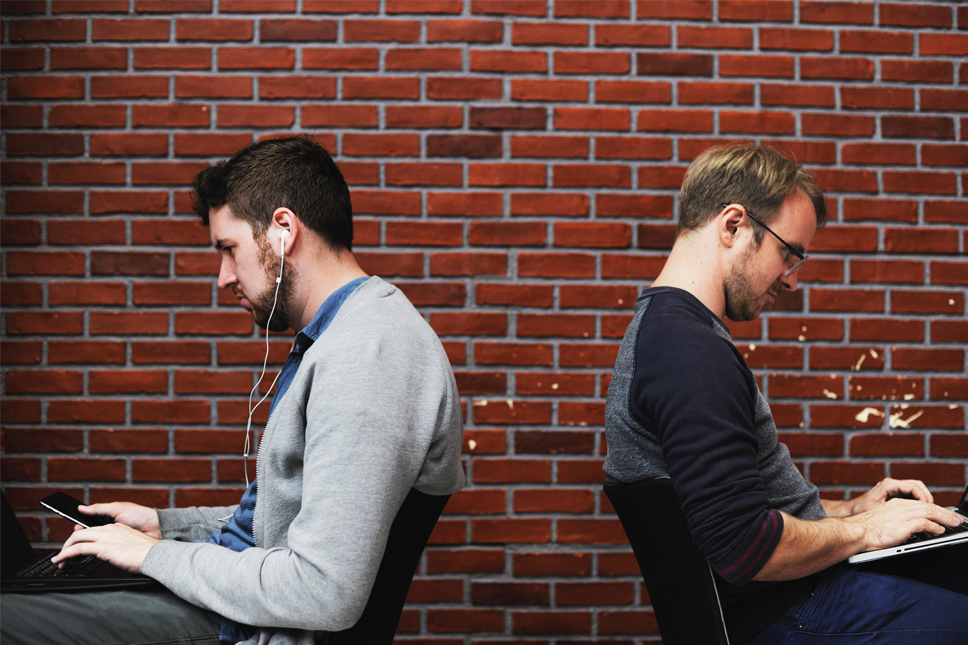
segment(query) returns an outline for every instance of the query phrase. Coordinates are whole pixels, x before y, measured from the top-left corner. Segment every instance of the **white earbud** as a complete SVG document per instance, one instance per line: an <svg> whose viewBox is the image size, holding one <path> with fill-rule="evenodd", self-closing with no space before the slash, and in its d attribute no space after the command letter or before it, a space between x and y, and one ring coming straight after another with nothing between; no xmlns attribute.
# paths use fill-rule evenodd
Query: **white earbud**
<svg viewBox="0 0 968 645"><path fill-rule="evenodd" d="M285 254L285 241L287 236L289 236L290 232L284 229L281 233L281 255L284 256Z"/></svg>

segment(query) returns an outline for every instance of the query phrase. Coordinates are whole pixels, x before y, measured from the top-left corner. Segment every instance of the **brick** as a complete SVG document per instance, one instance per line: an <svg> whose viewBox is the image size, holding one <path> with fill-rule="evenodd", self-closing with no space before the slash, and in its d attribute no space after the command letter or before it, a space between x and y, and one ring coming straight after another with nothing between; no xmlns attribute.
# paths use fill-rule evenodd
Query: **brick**
<svg viewBox="0 0 968 645"><path fill-rule="evenodd" d="M173 104L169 105L132 105L131 122L133 127L205 127L210 125L210 108L206 105L182 105Z"/></svg>
<svg viewBox="0 0 968 645"><path fill-rule="evenodd" d="M71 185L82 184L124 184L126 180L126 172L124 163L103 162L90 163L86 162L69 162L59 163L51 162L48 166L48 183L53 184ZM122 225L122 238L119 243L123 243L123 222Z"/></svg>
<svg viewBox="0 0 968 645"><path fill-rule="evenodd" d="M9 100L34 99L34 100L79 99L83 98L84 92L84 79L80 77L68 76L45 76L43 77L10 77L7 82L7 95Z"/></svg>
<svg viewBox="0 0 968 645"><path fill-rule="evenodd" d="M713 112L708 110L666 110L651 109L639 111L636 129L640 131L667 132L712 132L713 122ZM681 177L678 183L681 184Z"/></svg>
<svg viewBox="0 0 968 645"><path fill-rule="evenodd" d="M963 285L968 284L968 264L955 262L936 262L932 261L929 265L932 284Z"/></svg>
<svg viewBox="0 0 968 645"><path fill-rule="evenodd" d="M602 164L590 165L575 165L555 164L553 168L553 175L552 182L555 187L598 187L631 188L631 169L625 165L608 165Z"/></svg>
<svg viewBox="0 0 968 645"><path fill-rule="evenodd" d="M553 303L553 288L549 285L504 284L496 283L480 283L475 286L475 295L477 304L484 305L495 305L506 306L513 305L535 307L550 307ZM520 315L518 319L520 326Z"/></svg>
<svg viewBox="0 0 968 645"><path fill-rule="evenodd" d="M852 376L848 378L850 398L855 399L906 400L923 398L923 380L905 377L856 377Z"/></svg>
<svg viewBox="0 0 968 645"><path fill-rule="evenodd" d="M724 77L751 76L774 78L793 78L794 72L794 62L791 56L767 56L736 54L721 54L719 58L719 67L720 75Z"/></svg>
<svg viewBox="0 0 968 645"><path fill-rule="evenodd" d="M176 41L202 41L225 42L237 41L242 42L251 41L253 37L253 24L252 20L235 19L181 18L176 19L175 34Z"/></svg>
<svg viewBox="0 0 968 645"><path fill-rule="evenodd" d="M470 50L470 71L477 72L516 73L546 73L548 69L548 55L542 52L491 50Z"/></svg>
<svg viewBox="0 0 968 645"><path fill-rule="evenodd" d="M891 477L909 479L919 479L928 485L937 486L963 486L965 481L964 470L959 464L931 463L891 462Z"/></svg>
<svg viewBox="0 0 968 645"><path fill-rule="evenodd" d="M477 543L509 543L513 544L544 543L550 540L550 520L544 519L530 519L508 518L506 519L471 519L471 539Z"/></svg>
<svg viewBox="0 0 968 645"><path fill-rule="evenodd" d="M936 378L930 378L930 394L932 399L950 399L954 400L966 398L964 393L968 392L968 379L962 378Z"/></svg>
<svg viewBox="0 0 968 645"><path fill-rule="evenodd" d="M110 459L67 457L63 458L52 458L48 460L47 469L48 481L125 481L126 477L125 470L125 461L121 459Z"/></svg>
<svg viewBox="0 0 968 645"><path fill-rule="evenodd" d="M7 271L9 276L52 275L84 275L84 255L76 252L40 252L10 251L7 256Z"/></svg>
<svg viewBox="0 0 968 645"><path fill-rule="evenodd" d="M587 195L574 193L556 193L552 194L536 193L511 193L511 215L532 216L549 215L578 217L589 215L589 200Z"/></svg>
<svg viewBox="0 0 968 645"><path fill-rule="evenodd" d="M594 343L596 344L572 343L572 344L559 344L559 367L610 367L614 365L618 350L618 344Z"/></svg>
<svg viewBox="0 0 968 645"><path fill-rule="evenodd" d="M544 165L540 164L510 163L470 163L468 167L468 186L487 186L491 187L506 186L544 186L546 182L546 170Z"/></svg>
<svg viewBox="0 0 968 645"><path fill-rule="evenodd" d="M337 24L336 20L294 19L262 19L259 24L260 42L271 42L275 41L290 42L336 42Z"/></svg>
<svg viewBox="0 0 968 645"><path fill-rule="evenodd" d="M884 81L895 81L915 83L951 83L953 79L954 69L951 62L945 61L917 60L898 60L886 59L881 62L881 76Z"/></svg>
<svg viewBox="0 0 968 645"><path fill-rule="evenodd" d="M584 338L595 337L595 317L591 315L557 314L535 314L522 312L517 315L517 333L519 337L561 337ZM551 355L549 351L548 356L549 362Z"/></svg>
<svg viewBox="0 0 968 645"><path fill-rule="evenodd" d="M666 261L666 256L621 255L617 254L602 254L602 278L642 279L653 279L658 276ZM624 335L624 326L621 331Z"/></svg>
<svg viewBox="0 0 968 645"><path fill-rule="evenodd" d="M8 247L14 245L39 245L42 241L42 234L40 222L36 220L12 219L0 220L0 235L2 235L4 245ZM5 169L4 165L0 170Z"/></svg>
<svg viewBox="0 0 968 645"><path fill-rule="evenodd" d="M885 361L885 352L883 348L870 346L830 347L815 346L810 348L810 369L817 370L845 370L858 371L883 370Z"/></svg>
<svg viewBox="0 0 968 645"><path fill-rule="evenodd" d="M83 153L83 136L74 134L35 133L10 133L7 138L7 154L14 156L28 155L33 156L76 156Z"/></svg>
<svg viewBox="0 0 968 645"><path fill-rule="evenodd" d="M873 318L869 319L853 319L849 321L851 341L922 342L925 336L925 326L923 321L908 319L894 319Z"/></svg>
<svg viewBox="0 0 968 645"><path fill-rule="evenodd" d="M927 348L923 349L913 348L893 347L891 353L891 361L893 369L908 371L955 371L960 372L964 370L965 362L964 350L936 348Z"/></svg>
<svg viewBox="0 0 968 645"><path fill-rule="evenodd" d="M909 291L896 289L892 293L891 309L892 313L913 313L958 315L964 313L964 294L960 292L946 291Z"/></svg>
<svg viewBox="0 0 968 645"><path fill-rule="evenodd" d="M968 221L968 215L966 215L962 203L955 200L929 200L924 202L924 216L926 222L935 223L963 223Z"/></svg>
<svg viewBox="0 0 968 645"><path fill-rule="evenodd" d="M85 37L85 19L22 19L9 21L10 41L14 43L35 42L60 42L83 41Z"/></svg>
<svg viewBox="0 0 968 645"><path fill-rule="evenodd" d="M41 342L29 341L25 342L9 341L0 341L0 352L3 352L2 361L3 365L35 365L41 363L43 356L43 345Z"/></svg>
<svg viewBox="0 0 968 645"><path fill-rule="evenodd" d="M720 27L681 25L676 25L676 39L678 47L687 48L712 49L748 49L752 48L753 34L751 29L743 27Z"/></svg>
<svg viewBox="0 0 968 645"><path fill-rule="evenodd" d="M831 341L844 339L844 324L842 320L835 318L820 318L814 317L804 318L770 317L768 321L768 328L769 338L773 340L796 340L803 341L826 340ZM860 340L854 336L851 340Z"/></svg>
<svg viewBox="0 0 968 645"><path fill-rule="evenodd" d="M879 23L883 25L894 26L946 28L951 26L951 13L948 7L938 4L915 4L885 3L879 7Z"/></svg>
<svg viewBox="0 0 968 645"><path fill-rule="evenodd" d="M747 22L751 21L766 22L791 22L793 15L792 3L788 1L762 0L722 0L718 7L718 17L724 21L740 21Z"/></svg>
<svg viewBox="0 0 968 645"><path fill-rule="evenodd" d="M549 374L529 372L518 372L515 374L516 394L524 395L593 396L595 381L593 374L577 373L561 373ZM522 452L525 445L531 447L530 452L568 452L591 453L594 446L594 436L589 433L550 433L543 431L537 433L518 432L515 436L516 451ZM546 450L536 450L537 442L546 447ZM549 440L553 443L550 447L546 444Z"/></svg>
<svg viewBox="0 0 968 645"><path fill-rule="evenodd" d="M772 27L761 27L759 35L761 50L813 51L828 52L833 50L833 32L828 30Z"/></svg>
<svg viewBox="0 0 968 645"><path fill-rule="evenodd" d="M127 66L127 52L125 48L115 47L56 47L51 50L50 70L73 69L111 70L125 70Z"/></svg>
<svg viewBox="0 0 968 645"><path fill-rule="evenodd" d="M846 109L876 109L911 110L914 106L914 91L906 88L857 87L840 87L841 106ZM882 76L883 74L887 61L882 61Z"/></svg>
<svg viewBox="0 0 968 645"><path fill-rule="evenodd" d="M855 311L878 312L883 313L885 309L885 290L844 289L820 289L815 287L810 290L810 310L815 311Z"/></svg>
<svg viewBox="0 0 968 645"><path fill-rule="evenodd" d="M628 53L612 52L554 52L553 57L554 74L608 75L620 75L627 74L631 68L630 57Z"/></svg>
<svg viewBox="0 0 968 645"><path fill-rule="evenodd" d="M948 166L958 168L968 165L968 146L956 144L931 144L927 143L922 145L922 163L927 166Z"/></svg>
<svg viewBox="0 0 968 645"><path fill-rule="evenodd" d="M782 134L794 134L795 124L794 116L787 112L769 112L761 110L753 112L723 110L720 114L720 128L722 132L753 133L771 134L775 135Z"/></svg>
<svg viewBox="0 0 968 645"><path fill-rule="evenodd" d="M654 612L646 610L638 610L636 611L624 611L620 612L606 611L599 612L599 631L603 634L658 634L658 627L655 617Z"/></svg>
<svg viewBox="0 0 968 645"><path fill-rule="evenodd" d="M909 172L891 172L885 171L882 176L884 192L891 193L940 194L957 194L957 179L955 175L950 173L930 172L913 173Z"/></svg>
<svg viewBox="0 0 968 645"><path fill-rule="evenodd" d="M43 107L39 105L0 105L0 118L4 123L4 127L8 129L28 127L41 127L43 123Z"/></svg>
<svg viewBox="0 0 968 645"><path fill-rule="evenodd" d="M39 306L43 304L43 290L41 284L34 282L4 282L0 294L0 305L4 306L31 305Z"/></svg>
<svg viewBox="0 0 968 645"><path fill-rule="evenodd" d="M475 344L474 357L476 362L481 365L539 365L549 367L553 365L552 345L545 344L509 343L500 342L478 341ZM482 404L487 405L486 401Z"/></svg>
<svg viewBox="0 0 968 645"><path fill-rule="evenodd" d="M514 46L544 46L548 45L569 46L586 46L589 42L589 29L587 25L575 23L544 23L516 22L511 25L511 41Z"/></svg>
<svg viewBox="0 0 968 645"><path fill-rule="evenodd" d="M4 390L6 394L80 394L83 389L83 376L80 371L66 370L54 370L48 369L39 371L29 370L11 370L6 372L5 386Z"/></svg>
<svg viewBox="0 0 968 645"><path fill-rule="evenodd" d="M594 255L575 253L520 253L518 257L518 277L533 277L588 278L595 277L595 259Z"/></svg>
<svg viewBox="0 0 968 645"><path fill-rule="evenodd" d="M401 48L388 50L385 56L385 69L390 70L424 70L429 71L452 70L461 70L463 66L461 49L423 48Z"/></svg>
<svg viewBox="0 0 968 645"><path fill-rule="evenodd" d="M671 102L671 85L665 82L608 80L596 80L595 85L595 96L598 103L608 102L640 104L644 103L667 104Z"/></svg>
<svg viewBox="0 0 968 645"><path fill-rule="evenodd" d="M839 45L842 53L864 53L909 55L913 53L913 35L909 32L894 32L882 30L873 31L863 30L846 30L841 33Z"/></svg>
<svg viewBox="0 0 968 645"><path fill-rule="evenodd" d="M457 106L391 106L385 107L386 127L391 128L453 128L460 127L463 122L463 110ZM375 118L372 125L376 125ZM374 118L376 113L374 108Z"/></svg>
<svg viewBox="0 0 968 645"><path fill-rule="evenodd" d="M443 549L431 548L426 551L426 565L428 573L455 573L459 572L474 573L496 573L504 570L504 551L500 549Z"/></svg>
<svg viewBox="0 0 968 645"><path fill-rule="evenodd" d="M546 224L538 222L471 222L468 231L468 243L472 246L543 246L547 239Z"/></svg>
<svg viewBox="0 0 968 645"><path fill-rule="evenodd" d="M516 78L511 80L511 98L517 101L588 101L588 81L570 81L535 79Z"/></svg>
<svg viewBox="0 0 968 645"><path fill-rule="evenodd" d="M760 88L761 95L760 100L763 105L779 105L809 107L820 107L833 108L835 104L835 95L833 86L821 85L811 85L799 84L795 85L779 84L764 84Z"/></svg>
<svg viewBox="0 0 968 645"><path fill-rule="evenodd" d="M965 34L942 33L935 33L927 32L919 36L919 53L923 56L964 56L968 55L968 38Z"/></svg>
<svg viewBox="0 0 968 645"><path fill-rule="evenodd" d="M968 436L956 436L935 434L930 437L930 453L932 457L965 457L968 453Z"/></svg>
<svg viewBox="0 0 968 645"><path fill-rule="evenodd" d="M5 452L77 452L83 449L83 433L79 430L48 428L5 428L3 434L4 448Z"/></svg>
<svg viewBox="0 0 968 645"><path fill-rule="evenodd" d="M958 253L958 239L956 229L930 229L918 230L907 228L886 228L884 234L884 250L890 253L942 253Z"/></svg>
<svg viewBox="0 0 968 645"><path fill-rule="evenodd" d="M921 109L927 111L958 111L965 100L968 100L968 90L925 89L921 92Z"/></svg>
<svg viewBox="0 0 968 645"><path fill-rule="evenodd" d="M557 0L554 9L554 17L559 18L630 18L630 4L628 0Z"/></svg>
<svg viewBox="0 0 968 645"><path fill-rule="evenodd" d="M679 90L679 104L712 104L753 105L753 85L744 83L704 83L680 82L678 86Z"/></svg>
<svg viewBox="0 0 968 645"><path fill-rule="evenodd" d="M869 137L873 135L876 125L873 117L848 114L814 114L801 114L802 133L812 135L852 137Z"/></svg>
<svg viewBox="0 0 968 645"><path fill-rule="evenodd" d="M9 47L4 50L4 60L0 63L0 67L4 72L15 71L38 71L44 69L44 49L40 47L27 47L23 48Z"/></svg>
<svg viewBox="0 0 968 645"><path fill-rule="evenodd" d="M12 335L76 335L83 332L83 312L6 312L7 334Z"/></svg>
<svg viewBox="0 0 968 645"><path fill-rule="evenodd" d="M134 69L191 69L202 70L211 68L211 50L206 47L158 47L144 48L134 47Z"/></svg>
<svg viewBox="0 0 968 645"><path fill-rule="evenodd" d="M684 76L698 76L711 77L713 73L713 56L706 54L669 53L638 53L636 61L637 74L647 76L661 75Z"/></svg>
<svg viewBox="0 0 968 645"><path fill-rule="evenodd" d="M600 217L605 216L628 217L643 217L672 219L672 202L670 197L661 195L630 195L602 193L596 196L596 214ZM603 138L599 137L597 142L601 147ZM660 147L665 145L660 143Z"/></svg>
<svg viewBox="0 0 968 645"><path fill-rule="evenodd" d="M933 139L954 138L954 123L949 117L886 116L882 116L881 123L883 136L887 138L924 138Z"/></svg>
<svg viewBox="0 0 968 645"><path fill-rule="evenodd" d="M802 432L784 432L779 434L779 440L788 447L792 456L797 457L815 456L830 457L844 457L843 435L827 433L821 434Z"/></svg>

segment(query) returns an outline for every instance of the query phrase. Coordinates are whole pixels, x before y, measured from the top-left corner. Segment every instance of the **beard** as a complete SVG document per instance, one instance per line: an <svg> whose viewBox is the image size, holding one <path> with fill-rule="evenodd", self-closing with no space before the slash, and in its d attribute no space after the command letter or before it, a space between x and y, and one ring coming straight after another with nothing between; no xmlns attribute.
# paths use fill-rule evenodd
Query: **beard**
<svg viewBox="0 0 968 645"><path fill-rule="evenodd" d="M748 266L755 251L751 244L745 253L731 268L724 282L725 311L728 318L736 322L750 321L759 316L763 308L762 299L762 294L757 294L748 275L743 269Z"/></svg>
<svg viewBox="0 0 968 645"><path fill-rule="evenodd" d="M235 293L244 297L249 301L254 322L260 327L272 332L286 331L290 327L289 312L294 296L294 289L297 273L291 264L286 268L279 286L277 296L275 278L280 275L283 267L281 259L275 255L265 235L256 241L260 250L260 263L266 273L266 286L259 294L250 297L239 286L234 289ZM276 310L272 310L274 301Z"/></svg>

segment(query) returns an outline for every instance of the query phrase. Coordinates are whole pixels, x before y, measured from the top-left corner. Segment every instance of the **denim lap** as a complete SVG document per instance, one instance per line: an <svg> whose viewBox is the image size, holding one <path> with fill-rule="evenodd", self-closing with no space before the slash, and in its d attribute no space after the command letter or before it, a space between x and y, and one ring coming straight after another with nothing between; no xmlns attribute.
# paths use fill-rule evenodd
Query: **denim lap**
<svg viewBox="0 0 968 645"><path fill-rule="evenodd" d="M751 645L806 645L810 644L891 645L965 645L968 641L968 596L903 577L861 570L853 567L836 567L824 573L812 595L806 596L771 626L747 642Z"/></svg>

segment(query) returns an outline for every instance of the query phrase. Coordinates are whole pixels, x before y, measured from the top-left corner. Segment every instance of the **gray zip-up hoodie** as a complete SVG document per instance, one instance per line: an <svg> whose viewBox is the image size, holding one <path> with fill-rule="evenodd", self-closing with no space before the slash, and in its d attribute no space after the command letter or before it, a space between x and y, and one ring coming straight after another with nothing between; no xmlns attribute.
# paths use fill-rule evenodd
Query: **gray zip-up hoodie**
<svg viewBox="0 0 968 645"><path fill-rule="evenodd" d="M380 563L391 523L411 487L432 495L452 494L465 482L460 460L462 440L462 414L453 372L437 336L400 291L375 276L364 283L345 301L332 323L307 352L289 388L266 427L257 458L258 495L253 526L256 547L237 552L212 544L181 541L207 538L235 507L158 510L163 539L151 548L141 569L182 598L237 622L260 627L246 645L310 645L325 632L350 628L362 614Z"/></svg>

